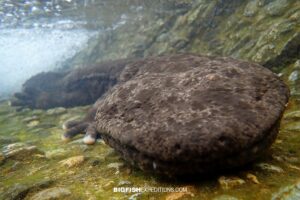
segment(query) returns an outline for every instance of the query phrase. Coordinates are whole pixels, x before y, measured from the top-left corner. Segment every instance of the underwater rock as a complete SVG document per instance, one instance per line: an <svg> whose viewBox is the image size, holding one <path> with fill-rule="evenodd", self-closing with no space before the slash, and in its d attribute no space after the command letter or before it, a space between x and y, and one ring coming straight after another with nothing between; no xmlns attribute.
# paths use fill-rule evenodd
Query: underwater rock
<svg viewBox="0 0 300 200"><path fill-rule="evenodd" d="M24 118L22 121L26 123L31 123L29 122L33 121L39 120L39 117L34 115L34 116Z"/></svg>
<svg viewBox="0 0 300 200"><path fill-rule="evenodd" d="M300 122L299 121L295 121L295 122L288 123L285 128L286 130L295 131L300 131Z"/></svg>
<svg viewBox="0 0 300 200"><path fill-rule="evenodd" d="M250 173L249 173L246 175L247 179L256 184L260 184L260 183L255 175L254 175Z"/></svg>
<svg viewBox="0 0 300 200"><path fill-rule="evenodd" d="M297 183L293 185L287 186L280 189L277 193L272 196L272 200L295 200L300 199L300 182Z"/></svg>
<svg viewBox="0 0 300 200"><path fill-rule="evenodd" d="M222 189L227 190L246 183L245 182L243 179L236 177L227 177L221 176L218 180L219 183Z"/></svg>
<svg viewBox="0 0 300 200"><path fill-rule="evenodd" d="M38 126L40 123L38 120L33 120L35 121L30 121L27 125L27 127L31 127L30 128Z"/></svg>
<svg viewBox="0 0 300 200"><path fill-rule="evenodd" d="M291 3L287 0L275 0L273 1L272 1L265 6L265 9L268 14L272 16L278 16L282 15L282 14L286 9L289 5Z"/></svg>
<svg viewBox="0 0 300 200"><path fill-rule="evenodd" d="M186 12L182 13L173 12L166 17L159 17L151 15L145 16L144 20L137 23L128 23L124 26L117 27L113 32L109 32L94 38L90 42L94 45L90 45L78 53L72 59L68 59L67 66L85 65L107 59L115 59L138 56L143 57L158 55L163 55L176 52L189 52L212 55L230 56L245 60L258 62L269 68L276 69L281 69L298 57L297 55L299 40L292 41L295 35L299 33L298 25L299 23L299 10L300 6L298 0L250 0L246 1L191 1L192 6ZM275 33L274 37L270 37L270 33ZM285 30L288 25L290 30Z"/></svg>
<svg viewBox="0 0 300 200"><path fill-rule="evenodd" d="M43 72L32 77L23 84L22 92L15 94L15 98L11 100L11 105L23 108L29 107L30 108L47 109L55 107L73 107L75 106L92 104L100 97L111 87L117 83L118 76L127 63L132 60L129 59L110 61L99 63L89 67L75 69L65 72ZM53 110L48 110L48 114L59 114L66 111L62 108L58 108Z"/></svg>
<svg viewBox="0 0 300 200"><path fill-rule="evenodd" d="M71 199L70 197L72 193L71 192L71 191L65 188L59 187L53 187L55 188L51 188L44 190L43 190L39 192L30 198L30 200L45 200L62 199L66 199L66 197L69 197Z"/></svg>
<svg viewBox="0 0 300 200"><path fill-rule="evenodd" d="M111 163L106 166L109 168L113 168L117 170L120 170L118 169L124 166L124 163L118 162L114 162L116 163Z"/></svg>
<svg viewBox="0 0 300 200"><path fill-rule="evenodd" d="M42 181L30 183L26 183L22 184L18 183L6 189L4 193L2 194L0 194L0 199L10 200L14 200L25 199L28 193L36 191L47 187L53 183L53 181L51 180L44 180Z"/></svg>
<svg viewBox="0 0 300 200"><path fill-rule="evenodd" d="M300 111L294 111L286 113L284 115L285 120L286 119L300 119Z"/></svg>
<svg viewBox="0 0 300 200"><path fill-rule="evenodd" d="M250 1L246 6L244 10L244 11L243 15L247 17L252 17L257 13L258 9L258 2L254 0L255 1Z"/></svg>
<svg viewBox="0 0 300 200"><path fill-rule="evenodd" d="M112 188L114 184L114 181L109 181L103 185L102 188L106 190L108 190Z"/></svg>
<svg viewBox="0 0 300 200"><path fill-rule="evenodd" d="M272 172L283 173L284 171L283 169L277 166L266 163L258 163L260 164L256 164L256 166L263 170L269 171Z"/></svg>
<svg viewBox="0 0 300 200"><path fill-rule="evenodd" d="M66 109L62 107L60 107L56 108L47 110L46 114L51 115L60 115L65 113L68 111Z"/></svg>
<svg viewBox="0 0 300 200"><path fill-rule="evenodd" d="M63 160L59 162L62 166L71 167L75 167L80 165L85 161L85 157L83 156L73 156L75 157L71 157L67 159Z"/></svg>
<svg viewBox="0 0 300 200"><path fill-rule="evenodd" d="M120 168L124 166L124 163L118 162L114 162L116 163L111 163L107 165L107 168L114 169L116 170L114 174L119 174L120 172Z"/></svg>
<svg viewBox="0 0 300 200"><path fill-rule="evenodd" d="M104 141L120 153L124 159L144 170L169 175L182 175L198 173L213 173L243 165L253 161L268 149L276 137L278 131L279 123L289 97L289 92L287 86L274 73L259 65L230 58L201 56L190 54L175 55L158 57L151 57L126 66L119 79L125 83L116 86L103 98L97 102L96 127Z"/></svg>
<svg viewBox="0 0 300 200"><path fill-rule="evenodd" d="M30 158L35 154L45 154L35 146L34 145L30 145L23 143L12 143L14 144L10 144L3 147L2 150L3 153L6 158L18 160L22 160Z"/></svg>
<svg viewBox="0 0 300 200"><path fill-rule="evenodd" d="M40 109L34 109L32 112L33 115L40 115L44 113L44 111Z"/></svg>

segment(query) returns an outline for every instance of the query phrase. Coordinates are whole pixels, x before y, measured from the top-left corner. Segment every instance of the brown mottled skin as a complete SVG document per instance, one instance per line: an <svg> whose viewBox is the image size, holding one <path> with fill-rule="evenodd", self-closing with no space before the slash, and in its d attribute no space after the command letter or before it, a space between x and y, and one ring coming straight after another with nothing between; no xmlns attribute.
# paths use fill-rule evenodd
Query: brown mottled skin
<svg viewBox="0 0 300 200"><path fill-rule="evenodd" d="M87 143L93 143L96 135L100 133L105 142L119 152L124 159L143 170L171 176L214 173L218 171L238 167L253 161L265 152L276 138L281 117L288 101L289 91L285 84L273 73L260 65L230 58L201 56L190 54L175 55L158 57L152 57L128 64L120 74L119 83L102 98L97 101L84 121L75 125L85 124L89 139ZM75 128L71 136L79 132ZM73 125L67 124L69 131ZM66 137L70 137L67 132Z"/></svg>
<svg viewBox="0 0 300 200"><path fill-rule="evenodd" d="M72 107L82 105L87 105L92 104L110 88L118 82L119 75L127 63L132 62L132 59L121 59L121 60L102 62L86 68L80 68L65 72L45 72L35 75L24 83L23 86L22 92L15 94L15 98L11 102L12 106L17 106L20 108L28 107L30 108L47 109L55 107Z"/></svg>

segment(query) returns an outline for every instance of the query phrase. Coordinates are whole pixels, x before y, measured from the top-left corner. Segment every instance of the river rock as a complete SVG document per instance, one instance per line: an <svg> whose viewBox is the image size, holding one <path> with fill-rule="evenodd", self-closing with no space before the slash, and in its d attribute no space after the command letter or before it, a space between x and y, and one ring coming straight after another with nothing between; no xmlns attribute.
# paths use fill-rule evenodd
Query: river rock
<svg viewBox="0 0 300 200"><path fill-rule="evenodd" d="M34 116L24 118L22 121L26 123L30 123L28 122L39 120L39 117L34 115Z"/></svg>
<svg viewBox="0 0 300 200"><path fill-rule="evenodd" d="M62 107L57 107L59 108L55 108L47 110L46 114L47 113L49 115L60 115L65 113L68 111L66 109Z"/></svg>
<svg viewBox="0 0 300 200"><path fill-rule="evenodd" d="M255 165L257 166L257 167L261 169L266 171L279 173L283 173L284 171L283 169L277 166L266 163L259 163Z"/></svg>
<svg viewBox="0 0 300 200"><path fill-rule="evenodd" d="M275 0L273 1L272 1L268 4L266 6L266 11L269 15L274 16L280 16L289 5L290 2L287 0Z"/></svg>
<svg viewBox="0 0 300 200"><path fill-rule="evenodd" d="M239 186L246 183L244 180L238 177L229 177L221 176L218 180L219 183L222 189L226 190L231 189L235 187Z"/></svg>
<svg viewBox="0 0 300 200"><path fill-rule="evenodd" d="M172 56L152 57L126 66L120 79L127 82L115 86L107 96L97 102L98 110L96 116L97 129L102 135L104 141L118 151L124 159L144 170L169 175L183 175L199 173L214 173L222 170L240 166L253 161L268 149L277 136L279 123L289 97L289 91L285 84L273 73L260 65L230 58L201 56L189 54L181 54Z"/></svg>
<svg viewBox="0 0 300 200"><path fill-rule="evenodd" d="M22 183L24 184L17 183L13 185L6 189L4 193L0 194L0 199L10 200L14 200L25 199L28 193L36 191L47 187L53 183L53 180L42 180L42 181L26 183Z"/></svg>
<svg viewBox="0 0 300 200"><path fill-rule="evenodd" d="M50 188L39 192L29 199L32 200L47 200L62 199L66 199L66 198L71 196L71 191L65 188L57 187L53 187L55 188ZM70 199L72 199L71 197Z"/></svg>
<svg viewBox="0 0 300 200"><path fill-rule="evenodd" d="M14 143L4 146L2 150L5 157L8 158L18 160L23 160L25 159L32 158L34 154L44 154L44 152L43 152L36 147L36 146L23 143L19 142L21 143Z"/></svg>
<svg viewBox="0 0 300 200"><path fill-rule="evenodd" d="M276 193L272 195L272 200L295 200L300 199L300 183L299 180L296 184L283 187Z"/></svg>
<svg viewBox="0 0 300 200"><path fill-rule="evenodd" d="M69 167L69 168L71 167L75 167L80 165L85 161L85 157L83 156L73 156L75 157L71 157L67 159L63 160L59 162L62 166Z"/></svg>

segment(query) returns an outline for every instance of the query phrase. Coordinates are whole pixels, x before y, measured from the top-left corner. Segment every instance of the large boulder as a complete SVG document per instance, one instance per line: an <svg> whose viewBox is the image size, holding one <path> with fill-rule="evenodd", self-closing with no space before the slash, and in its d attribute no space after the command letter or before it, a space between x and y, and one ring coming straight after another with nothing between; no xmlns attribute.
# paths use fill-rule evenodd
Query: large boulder
<svg viewBox="0 0 300 200"><path fill-rule="evenodd" d="M126 66L120 77L120 84L113 88L105 97L97 102L96 127L106 143L118 151L124 159L144 170L172 176L177 175L212 173L246 164L253 161L265 152L276 138L281 117L288 101L289 91L285 84L273 73L260 65L230 58L202 56L187 54L168 56L152 57Z"/></svg>

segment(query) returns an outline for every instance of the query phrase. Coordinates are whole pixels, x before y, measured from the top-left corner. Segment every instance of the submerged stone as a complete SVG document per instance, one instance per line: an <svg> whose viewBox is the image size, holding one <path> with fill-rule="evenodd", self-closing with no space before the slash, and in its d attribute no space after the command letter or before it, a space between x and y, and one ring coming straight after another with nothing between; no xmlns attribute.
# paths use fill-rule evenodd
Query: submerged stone
<svg viewBox="0 0 300 200"><path fill-rule="evenodd" d="M85 161L85 157L83 156L73 156L75 157L71 157L67 159L63 160L59 162L62 166L71 167L75 167L80 165Z"/></svg>
<svg viewBox="0 0 300 200"><path fill-rule="evenodd" d="M57 107L59 108L55 108L47 110L46 114L47 113L49 115L60 115L65 113L68 111L66 109L62 107Z"/></svg>
<svg viewBox="0 0 300 200"><path fill-rule="evenodd" d="M104 141L118 151L124 159L144 170L170 175L184 175L198 173L212 173L246 164L253 161L268 149L275 139L277 135L280 120L288 100L289 92L287 87L274 73L259 65L230 58L200 56L188 54L148 58L126 66L119 79L125 83L115 86L107 96L96 103L98 110L96 116L97 131L101 133Z"/></svg>
<svg viewBox="0 0 300 200"><path fill-rule="evenodd" d="M286 9L289 5L290 2L287 0L273 0L275 1L271 1L270 3L266 5L266 11L269 15L274 16L278 16L282 15L282 14Z"/></svg>
<svg viewBox="0 0 300 200"><path fill-rule="evenodd" d="M297 183L293 185L287 186L282 188L276 193L272 196L272 200L295 200L300 199L300 182Z"/></svg>
<svg viewBox="0 0 300 200"><path fill-rule="evenodd" d="M0 194L0 199L11 200L15 200L24 199L27 197L28 193L36 191L41 189L47 187L53 183L53 181L51 180L42 180L44 181L39 181L37 182L20 184L20 183L15 184L10 187L6 189L4 193Z"/></svg>
<svg viewBox="0 0 300 200"><path fill-rule="evenodd" d="M5 157L11 159L21 160L28 159L32 158L34 154L45 154L35 146L33 145L29 145L25 143L12 143L14 144L10 144L3 147L2 151Z"/></svg>
<svg viewBox="0 0 300 200"><path fill-rule="evenodd" d="M236 177L229 177L221 176L218 180L219 183L222 189L227 190L235 187L246 183L243 179Z"/></svg>
<svg viewBox="0 0 300 200"><path fill-rule="evenodd" d="M31 121L26 125L29 127L35 127L39 125L41 123L37 120L33 120L35 121Z"/></svg>
<svg viewBox="0 0 300 200"><path fill-rule="evenodd" d="M260 163L256 165L258 167L263 170L269 171L272 172L283 173L284 171L283 169L277 166L266 163Z"/></svg>
<svg viewBox="0 0 300 200"><path fill-rule="evenodd" d="M249 173L246 175L247 179L256 184L260 184L260 183L255 175L254 175L250 173Z"/></svg>
<svg viewBox="0 0 300 200"><path fill-rule="evenodd" d="M284 115L284 118L289 119L299 119L300 117L300 111L291 111L293 112L289 112Z"/></svg>
<svg viewBox="0 0 300 200"><path fill-rule="evenodd" d="M300 131L300 122L299 121L295 121L295 122L288 123L285 128L286 130L295 131Z"/></svg>
<svg viewBox="0 0 300 200"><path fill-rule="evenodd" d="M24 118L22 121L26 123L30 123L31 121L35 121L39 120L39 117L34 115L34 116Z"/></svg>
<svg viewBox="0 0 300 200"><path fill-rule="evenodd" d="M32 200L45 200L62 199L66 199L68 196L71 200L73 198L70 198L71 194L72 194L71 191L65 188L57 187L53 187L55 188L50 188L39 192L29 199Z"/></svg>

